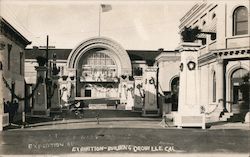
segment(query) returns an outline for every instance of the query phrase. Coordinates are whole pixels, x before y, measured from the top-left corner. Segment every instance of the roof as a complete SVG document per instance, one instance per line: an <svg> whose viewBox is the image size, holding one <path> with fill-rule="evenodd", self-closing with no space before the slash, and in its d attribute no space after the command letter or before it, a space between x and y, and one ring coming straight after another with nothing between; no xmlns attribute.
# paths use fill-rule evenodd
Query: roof
<svg viewBox="0 0 250 157"><path fill-rule="evenodd" d="M153 60L162 52L157 51L147 50L127 50L129 56L131 60L131 61L140 60ZM48 54L50 59L51 58L52 58L54 53L56 53L57 59L60 60L67 60L70 53L72 49L49 49ZM25 55L26 59L36 59L37 56L41 56L45 57L46 55L46 49L26 49L25 51ZM162 51L165 52L175 52L173 51Z"/></svg>
<svg viewBox="0 0 250 157"><path fill-rule="evenodd" d="M52 58L54 53L56 53L57 59L62 60L67 60L68 57L71 51L71 49L49 49L48 53L48 57L51 58ZM41 56L46 57L46 49L26 49L25 52L25 58L28 59L36 59L36 57Z"/></svg>
<svg viewBox="0 0 250 157"><path fill-rule="evenodd" d="M155 59L160 53L165 52L174 52L172 51L163 51L159 52L161 51L147 50L127 50L128 53L131 60L131 61L138 60L146 60L144 61L151 60L155 60Z"/></svg>
<svg viewBox="0 0 250 157"><path fill-rule="evenodd" d="M28 45L32 43L27 39L19 32L10 24L3 18L0 15L0 26L1 30L0 28L1 33L5 34L6 33L11 34L9 35L14 35L16 40L18 41L26 47Z"/></svg>

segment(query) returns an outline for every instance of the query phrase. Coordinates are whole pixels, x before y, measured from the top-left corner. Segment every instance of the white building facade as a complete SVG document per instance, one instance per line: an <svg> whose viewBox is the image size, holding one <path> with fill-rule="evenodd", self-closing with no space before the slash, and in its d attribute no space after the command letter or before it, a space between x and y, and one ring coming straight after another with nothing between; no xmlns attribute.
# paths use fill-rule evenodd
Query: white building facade
<svg viewBox="0 0 250 157"><path fill-rule="evenodd" d="M226 120L235 114L242 114L243 117L249 109L249 71L250 63L249 59L250 51L249 21L250 17L249 10L249 1L243 1L222 1L211 3L205 2L197 4L180 20L181 23L179 27L181 32L185 27L193 28L197 27L202 30L198 37L199 40L194 41L194 43L199 43L200 45L197 51L198 80L196 82L196 87L199 92L196 93L198 103L203 110L205 110L207 122L211 121Z"/></svg>
<svg viewBox="0 0 250 157"><path fill-rule="evenodd" d="M137 110L142 111L147 99L149 106L149 110L155 110L149 113L155 113L155 115L160 115L160 106L161 102L158 102L157 93L161 91L159 94L163 95L167 92L171 93L171 88L178 89L178 71L180 56L178 51L168 51L158 50L154 51L140 50L126 50L114 40L104 37L95 37L82 42L73 49L72 50L68 49L63 50L57 49L49 49L49 59L55 53L57 57L57 65L60 69L59 75L60 77L59 81L60 87L61 99L60 103L63 105L75 101L79 101L83 103L85 107L90 108L114 109L116 108L128 110ZM25 65L26 73L25 77L29 85L35 84L36 80L36 72L34 67L37 66L36 57L44 54L45 50L28 49L26 52L26 60ZM153 81L154 83L149 83L149 80ZM164 68L169 73L165 73Z"/></svg>
<svg viewBox="0 0 250 157"><path fill-rule="evenodd" d="M180 20L179 32L182 33L185 28L193 28L197 27L202 31L198 33L197 40L188 43L182 42L176 51L165 51L161 50L152 52L146 51L139 51L125 50L120 44L113 40L105 37L95 37L82 42L71 50L49 49L52 56L54 52L57 56L57 64L60 68L59 78L61 98L60 104L64 104L73 101L82 101L88 108L113 108L117 103L122 109L133 110L142 110L149 109L144 114L158 115L162 106L167 103L172 105L165 110L164 114L172 114L178 112L189 112L188 116L192 115L192 110L186 110L184 106L189 104L194 107L197 114L205 114L205 122L221 121L225 121L234 115L239 115L244 116L249 110L249 70L250 65L249 61L250 47L249 23L250 19L249 9L249 1L244 0L234 1L202 2L193 6ZM28 84L34 84L35 74L34 66L36 66L35 57L42 52L36 49L26 50L26 60L25 65L26 69L25 76ZM171 100L163 100L162 96L171 96Z"/></svg>

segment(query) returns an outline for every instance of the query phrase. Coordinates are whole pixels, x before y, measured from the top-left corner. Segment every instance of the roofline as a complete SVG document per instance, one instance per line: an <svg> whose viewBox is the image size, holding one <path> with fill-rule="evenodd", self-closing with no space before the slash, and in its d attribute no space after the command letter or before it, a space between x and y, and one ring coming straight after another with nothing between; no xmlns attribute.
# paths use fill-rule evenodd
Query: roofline
<svg viewBox="0 0 250 157"><path fill-rule="evenodd" d="M162 51L156 50L125 50L128 51L132 51L136 52L134 51L147 52L174 52L178 50L166 50Z"/></svg>
<svg viewBox="0 0 250 157"><path fill-rule="evenodd" d="M8 25L6 26L9 27L13 32L14 30L14 34L15 33L23 40L26 45L32 44L30 43L32 42L27 39L18 31L8 22L7 23L7 19L6 21L3 17L0 16L0 22L1 20L4 24Z"/></svg>
<svg viewBox="0 0 250 157"><path fill-rule="evenodd" d="M161 52L158 50L125 50L128 51L133 52L131 51L137 52L135 51L144 52ZM51 48L53 49L48 49L51 50L73 50L69 48ZM179 50L163 50L165 51L160 51L163 52L175 52ZM27 48L24 50L32 50L35 48ZM38 50L46 50L43 48L38 48Z"/></svg>

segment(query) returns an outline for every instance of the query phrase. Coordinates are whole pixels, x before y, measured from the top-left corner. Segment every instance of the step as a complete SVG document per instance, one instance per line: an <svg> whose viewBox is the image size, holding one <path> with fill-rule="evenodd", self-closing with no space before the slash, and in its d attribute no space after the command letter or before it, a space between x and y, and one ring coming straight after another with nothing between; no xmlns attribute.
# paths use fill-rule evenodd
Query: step
<svg viewBox="0 0 250 157"><path fill-rule="evenodd" d="M225 112L222 116L222 117L218 119L221 121L226 121L235 114L231 113Z"/></svg>
<svg viewBox="0 0 250 157"><path fill-rule="evenodd" d="M141 112L134 112L130 110L124 110L108 109L99 110L97 109L85 109L83 114L84 118L94 118L98 115L100 116L98 117L105 118L122 117L141 117Z"/></svg>

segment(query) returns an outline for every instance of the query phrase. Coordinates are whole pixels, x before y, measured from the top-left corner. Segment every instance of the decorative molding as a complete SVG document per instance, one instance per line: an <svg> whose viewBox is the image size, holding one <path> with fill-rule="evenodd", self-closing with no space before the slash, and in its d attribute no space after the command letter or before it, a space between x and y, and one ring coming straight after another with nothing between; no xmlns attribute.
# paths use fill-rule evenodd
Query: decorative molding
<svg viewBox="0 0 250 157"><path fill-rule="evenodd" d="M199 58L198 56L198 61L199 67L202 64L206 63L214 59L219 63L222 61L220 60L227 59L244 58L249 58L250 53L250 49L248 46L247 48L235 49L223 49L210 51L210 52L200 56Z"/></svg>
<svg viewBox="0 0 250 157"><path fill-rule="evenodd" d="M199 50L201 45L199 43L187 42L183 42L179 44L181 45L177 48L179 51L179 52L188 51L198 51Z"/></svg>
<svg viewBox="0 0 250 157"><path fill-rule="evenodd" d="M23 48L24 48L28 45L32 43L29 41L19 32L12 26L3 18L0 18L0 33L4 35L6 37L14 42L18 45L22 47Z"/></svg>
<svg viewBox="0 0 250 157"><path fill-rule="evenodd" d="M190 71L195 70L196 66L196 63L193 61L189 61L187 64L187 66Z"/></svg>
<svg viewBox="0 0 250 157"><path fill-rule="evenodd" d="M199 58L198 56L198 65L205 63L213 59L217 58L216 55L210 52L211 53L207 53L203 55L202 54Z"/></svg>
<svg viewBox="0 0 250 157"><path fill-rule="evenodd" d="M240 56L246 54L248 54L249 56L250 52L250 48L243 48L239 49L230 49L218 50L212 51L213 54L219 57L232 56L233 59L233 56L238 55L236 56Z"/></svg>
<svg viewBox="0 0 250 157"><path fill-rule="evenodd" d="M145 69L145 72L157 72L157 69L159 68L155 67L147 67L149 68Z"/></svg>

